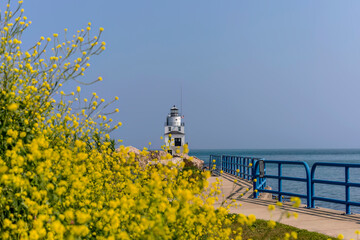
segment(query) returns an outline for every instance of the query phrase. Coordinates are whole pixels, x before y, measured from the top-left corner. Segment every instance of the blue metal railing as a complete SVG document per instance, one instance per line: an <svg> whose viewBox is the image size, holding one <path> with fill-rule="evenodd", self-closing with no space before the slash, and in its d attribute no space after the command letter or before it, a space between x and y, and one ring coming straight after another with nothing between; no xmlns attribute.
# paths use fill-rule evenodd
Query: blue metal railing
<svg viewBox="0 0 360 240"><path fill-rule="evenodd" d="M217 175L221 175L220 174L222 170L222 156L220 155L210 155L209 164L209 169L212 170L213 173Z"/></svg>
<svg viewBox="0 0 360 240"><path fill-rule="evenodd" d="M360 202L351 201L350 196L350 187L360 188L360 183L350 182L350 168L360 168L360 164L335 163L321 162L314 163L311 170L306 162L302 161L265 160L258 158L221 155L211 155L210 158L209 168L216 174L221 175L221 171L225 172L246 180L253 180L253 194L254 198L258 197L260 192L265 192L278 195L278 201L282 201L283 196L293 196L306 199L308 208L315 208L315 201L320 201L341 204L345 205L346 214L350 214L350 206L360 206ZM315 184L322 184L344 186L345 188L345 200L341 200L328 197L315 196ZM345 176L344 181L339 181L319 179L314 178L316 170L319 166L344 168ZM306 194L295 192L287 192L283 191L283 180L298 182L302 182L306 184ZM285 165L296 165L304 167L305 177L296 177L284 176L281 168ZM277 190L265 189L267 183L266 179L277 179ZM273 175L266 174L266 165L270 164L277 164L277 174ZM260 178L259 165L259 160L264 160L264 176Z"/></svg>
<svg viewBox="0 0 360 240"><path fill-rule="evenodd" d="M209 164L209 169L211 169L215 174L220 175L221 171L231 174L240 178L248 180L252 180L252 167L254 164L258 159L259 158L245 157L234 156L218 155L210 155Z"/></svg>
<svg viewBox="0 0 360 240"><path fill-rule="evenodd" d="M229 156L222 156L222 169L223 171L247 180L251 180L252 178L252 167L254 164L258 159L249 157Z"/></svg>
<svg viewBox="0 0 360 240"><path fill-rule="evenodd" d="M355 187L360 188L360 183L354 183L349 181L349 172L350 168L360 168L360 164L335 163L318 162L313 165L311 171L311 207L314 208L315 206L315 200L343 204L346 206L346 214L350 214L350 206L360 206L360 202L354 202L350 200L350 187ZM337 199L322 197L315 196L315 183L325 184L330 185L339 185L345 187L345 200L341 200ZM335 181L329 180L315 179L315 171L318 166L335 167L340 167L344 168L345 173L345 177L344 181Z"/></svg>
<svg viewBox="0 0 360 240"><path fill-rule="evenodd" d="M277 175L267 175L265 172L264 178L278 179L278 190L273 190L265 189L264 183L259 176L259 162L256 162L253 168L253 179L255 180L253 184L254 198L258 197L259 192L265 192L279 195L278 196L278 201L282 201L283 195L288 196L293 196L307 199L307 207L310 208L311 204L311 194L310 196L311 189L310 168L306 162L298 161L291 161L269 160L264 160L265 167L268 164L277 164L278 171ZM306 182L306 194L307 195L293 192L286 192L282 191L282 181L285 180L301 182ZM294 177L282 176L282 165L297 165L304 166L306 177L304 178Z"/></svg>

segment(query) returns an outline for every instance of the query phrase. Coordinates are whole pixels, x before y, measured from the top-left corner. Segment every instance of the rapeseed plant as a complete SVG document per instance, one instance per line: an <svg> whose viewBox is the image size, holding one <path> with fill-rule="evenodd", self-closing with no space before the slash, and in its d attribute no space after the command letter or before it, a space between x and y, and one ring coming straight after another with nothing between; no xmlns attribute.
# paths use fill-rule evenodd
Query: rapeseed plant
<svg viewBox="0 0 360 240"><path fill-rule="evenodd" d="M204 188L212 188L207 183L208 172L201 173L194 179L191 171L183 171L178 167L156 163L145 166L141 166L133 153L129 153L129 149L121 145L115 152L115 141L111 139L109 133L121 126L121 122L114 124L106 108L119 98L108 102L94 94L88 99L81 98L81 86L102 81L102 76L90 82L80 82L79 77L84 75L88 67L90 58L103 52L106 44L100 41L103 28L100 28L95 36L91 36L91 23L70 37L68 29L64 29L64 37L55 32L51 37L41 37L29 50L23 50L21 38L22 34L32 24L27 19L22 8L22 1L12 5L9 0L0 17L0 213L0 239L203 239L227 239L231 233L231 221L227 218L228 210L222 207L215 210L212 204L219 190L204 191ZM80 85L72 92L67 93L60 88L68 81L76 81ZM144 149L141 154L145 156L149 153Z"/></svg>

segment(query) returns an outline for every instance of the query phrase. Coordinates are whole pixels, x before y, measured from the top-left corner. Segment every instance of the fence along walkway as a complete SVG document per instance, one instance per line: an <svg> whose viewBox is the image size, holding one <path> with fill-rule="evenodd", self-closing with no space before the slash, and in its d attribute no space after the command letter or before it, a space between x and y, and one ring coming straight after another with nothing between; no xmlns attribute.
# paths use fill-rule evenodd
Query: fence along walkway
<svg viewBox="0 0 360 240"><path fill-rule="evenodd" d="M358 214L344 215L344 212L329 209L319 208L308 209L305 205L302 205L298 208L293 208L290 203L284 202L282 209L277 209L271 213L268 210L268 205L276 203L276 200L259 198L257 199L252 198L252 185L251 181L239 179L236 177L227 173L224 173L220 176L212 176L209 180L210 184L218 179L222 182L221 190L225 197L220 197L219 201L215 203L215 207L220 207L222 200L228 200L235 199L237 203L242 204L242 206L237 208L233 207L229 208L231 213L241 213L246 215L253 214L259 219L279 221L278 220L283 211L297 212L298 216L297 220L293 217L289 218L282 218L280 222L292 226L310 231L322 233L336 238L339 234L343 234L346 239L357 239L356 237L355 231L360 229L360 215ZM236 184L233 183L236 178L238 180ZM249 192L245 190L249 188ZM243 197L239 195L244 194Z"/></svg>
<svg viewBox="0 0 360 240"><path fill-rule="evenodd" d="M281 222L295 227L325 234L336 237L341 233L345 236L345 239L357 238L355 231L360 229L360 214L345 214L341 211L334 210L323 208L319 208L312 205L315 200L329 200L317 198L312 190L314 183L324 183L325 180L315 179L314 174L317 166L327 163L314 164L312 174L306 174L306 178L295 179L291 179L282 176L281 166L287 163L284 161L278 161L264 160L265 164L278 164L278 175L265 175L263 179L259 178L260 174L256 163L264 159L246 158L225 156L210 156L210 165L213 169L214 176L209 179L210 183L215 182L217 177L222 183L222 193L225 195L214 205L219 207L222 200L233 199L242 204L242 207L229 209L233 213L254 214L261 219L269 220L272 214L271 219L277 221L283 211L289 211L298 213L298 219L290 218L282 218ZM298 196L306 199L306 203L299 208L293 208L289 202L284 202L282 209L277 209L270 214L267 208L269 204L275 204L276 200L269 198L266 200L253 198L258 196L259 191L262 195L265 193L277 194L278 197L283 195L294 196ZM301 194L281 192L282 180L289 180L306 182L307 190L306 196L300 196ZM265 189L266 179L268 176L278 179L278 183L280 187L277 191ZM330 181L325 183L333 185L344 185L347 192L348 187L357 187L357 183L353 183L349 182L349 177L347 173L343 182ZM350 212L350 205L357 205L357 202L352 202L346 196L346 200L342 202L346 207L346 213ZM344 167L345 170L352 167L357 169L360 165L354 164L334 164L338 167ZM251 177L246 176L248 170L243 171L243 165L247 165L245 169L251 169ZM304 167L306 172L310 170L305 164ZM234 179L238 181L234 185ZM252 179L257 179L256 183ZM300 165L304 165L301 161ZM293 162L288 164L295 164ZM310 181L306 180L310 178Z"/></svg>

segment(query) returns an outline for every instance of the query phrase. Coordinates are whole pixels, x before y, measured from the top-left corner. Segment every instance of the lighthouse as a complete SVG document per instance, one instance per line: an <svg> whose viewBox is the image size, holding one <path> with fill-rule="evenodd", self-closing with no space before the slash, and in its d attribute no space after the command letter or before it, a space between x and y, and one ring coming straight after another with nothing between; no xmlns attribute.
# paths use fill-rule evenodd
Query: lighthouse
<svg viewBox="0 0 360 240"><path fill-rule="evenodd" d="M177 152L183 152L184 148L185 140L185 129L184 131L185 126L184 122L181 121L183 117L179 115L179 111L177 107L174 105L170 110L170 112L166 118L164 136L166 150L171 154L173 154Z"/></svg>

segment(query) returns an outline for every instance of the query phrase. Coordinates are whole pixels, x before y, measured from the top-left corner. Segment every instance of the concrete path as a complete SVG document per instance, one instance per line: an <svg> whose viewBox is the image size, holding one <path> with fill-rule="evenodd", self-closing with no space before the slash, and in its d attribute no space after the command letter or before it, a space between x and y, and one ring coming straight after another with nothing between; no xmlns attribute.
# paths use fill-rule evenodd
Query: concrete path
<svg viewBox="0 0 360 240"><path fill-rule="evenodd" d="M219 207L222 201L227 200L235 199L237 203L242 204L242 206L237 208L234 207L230 208L230 212L235 213L241 213L246 215L253 214L259 219L272 220L310 231L322 233L331 236L336 237L340 234L344 235L345 239L358 239L355 233L356 230L360 230L360 214L345 215L344 212L322 208L308 209L303 205L298 208L293 208L291 203L287 202L279 209L270 212L268 209L268 205L276 203L276 200L272 200L269 194L262 195L262 199L252 199L252 183L248 181L236 179L238 181L235 185L233 176L223 173L221 177L211 177L209 180L210 183L216 182L217 178L222 184L221 188L223 195L215 205L215 206ZM294 212L298 214L298 218L296 220L293 216L288 219L283 212Z"/></svg>

